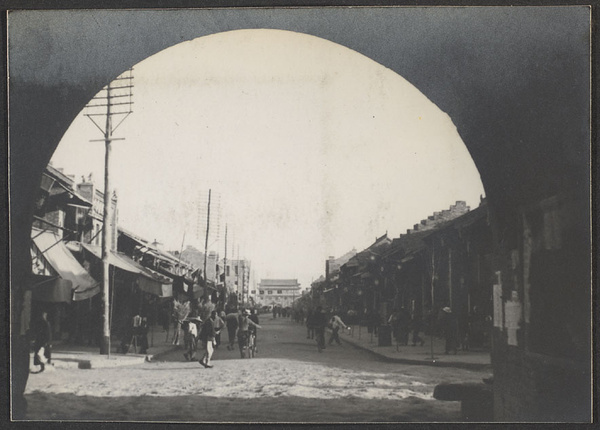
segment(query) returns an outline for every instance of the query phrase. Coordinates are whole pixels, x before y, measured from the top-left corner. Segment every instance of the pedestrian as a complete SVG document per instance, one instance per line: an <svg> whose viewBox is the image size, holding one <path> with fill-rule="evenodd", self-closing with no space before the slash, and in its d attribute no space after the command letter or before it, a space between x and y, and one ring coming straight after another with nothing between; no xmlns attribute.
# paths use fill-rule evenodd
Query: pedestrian
<svg viewBox="0 0 600 430"><path fill-rule="evenodd" d="M315 316L315 312L313 309L309 309L307 315L306 319L307 335L307 339L314 339L315 335L314 322Z"/></svg>
<svg viewBox="0 0 600 430"><path fill-rule="evenodd" d="M228 333L228 343L227 350L233 350L235 343L236 333L238 328L238 324L239 312L232 311L234 312L227 314L225 319Z"/></svg>
<svg viewBox="0 0 600 430"><path fill-rule="evenodd" d="M190 318L189 321L184 321L184 324L182 326L184 330L184 338L186 350L187 350L184 356L186 360L191 361L195 359L195 355L197 350L197 343L198 331L196 321L201 321L199 317L195 316Z"/></svg>
<svg viewBox="0 0 600 430"><path fill-rule="evenodd" d="M251 314L249 310L242 310L241 314L238 320L238 342L241 358L244 358L244 352L247 348L248 341L249 335L249 327L254 326L257 328L262 328L261 326L253 322L249 317Z"/></svg>
<svg viewBox="0 0 600 430"><path fill-rule="evenodd" d="M205 321L210 318L210 316L213 310L215 310L215 306L211 299L212 299L211 295L206 295L205 297L204 295L202 302L200 306L200 316L203 321Z"/></svg>
<svg viewBox="0 0 600 430"><path fill-rule="evenodd" d="M215 314L214 322L215 336L215 348L219 348L218 347L221 343L221 332L224 327L225 327L225 323L224 321L219 315L217 311L213 311Z"/></svg>
<svg viewBox="0 0 600 430"><path fill-rule="evenodd" d="M425 342L423 338L420 337L420 334L423 323L422 316L418 312L414 312L411 319L412 341L412 346L416 346L418 342L422 347Z"/></svg>
<svg viewBox="0 0 600 430"><path fill-rule="evenodd" d="M173 345L179 345L180 339L182 337L182 331L181 326L183 322L188 316L191 310L191 306L190 301L183 299L180 301L176 299L173 300L173 309L172 316L174 323L174 332Z"/></svg>
<svg viewBox="0 0 600 430"><path fill-rule="evenodd" d="M325 347L325 340L324 336L325 328L327 324L327 318L324 310L320 305L316 310L313 321L315 334L318 350L320 353Z"/></svg>
<svg viewBox="0 0 600 430"><path fill-rule="evenodd" d="M216 315L216 311L212 311L208 319L203 323L200 335L200 338L203 343L203 347L205 352L199 362L202 365L206 368L212 368L211 361L212 356L214 351L215 339L216 334L214 327L214 322Z"/></svg>
<svg viewBox="0 0 600 430"><path fill-rule="evenodd" d="M393 336L396 341L397 344L401 343L400 342L400 323L399 325L400 318L398 309L394 309L390 315L389 320L388 318L388 323L391 327Z"/></svg>
<svg viewBox="0 0 600 430"><path fill-rule="evenodd" d="M374 334L376 337L378 333L378 328L380 324L380 317L379 313L375 310L367 310L366 313L365 317L367 325L367 330L369 334Z"/></svg>
<svg viewBox="0 0 600 430"><path fill-rule="evenodd" d="M332 345L334 339L338 345L342 345L339 337L339 332L340 328L347 328L346 324L341 320L336 311L334 311L330 321L332 332L329 342L329 345Z"/></svg>
<svg viewBox="0 0 600 430"><path fill-rule="evenodd" d="M273 305L272 312L273 318L274 320L277 316L277 308L274 306Z"/></svg>
<svg viewBox="0 0 600 430"><path fill-rule="evenodd" d="M148 333L149 329L147 317L145 315L141 320L139 328L140 338L140 353L142 354L146 354L149 346L148 339Z"/></svg>
<svg viewBox="0 0 600 430"><path fill-rule="evenodd" d="M460 344L461 350L468 351L470 346L470 315L466 312L462 312L457 316L458 328L458 336Z"/></svg>
<svg viewBox="0 0 600 430"><path fill-rule="evenodd" d="M48 315L46 311L42 311L40 320L38 321L35 333L34 352L35 350L34 359L34 364L40 366L39 374L45 370L45 364L51 364L52 332L51 326L48 320Z"/></svg>
<svg viewBox="0 0 600 430"><path fill-rule="evenodd" d="M170 319L169 304L167 303L168 304L164 305L160 308L160 312L159 317L161 324L163 330L166 334L165 342L169 341L168 340L169 333Z"/></svg>
<svg viewBox="0 0 600 430"><path fill-rule="evenodd" d="M442 330L446 340L445 345L445 354L448 354L452 351L454 355L457 353L458 343L458 332L457 321L456 317L452 312L450 307L444 307L441 314L440 321Z"/></svg>
<svg viewBox="0 0 600 430"><path fill-rule="evenodd" d="M401 307L398 312L398 336L399 334L398 343L401 345L408 346L410 327L410 315L405 307Z"/></svg>
<svg viewBox="0 0 600 430"><path fill-rule="evenodd" d="M259 319L258 314L256 309L252 309L249 318L257 327L259 324ZM249 328L249 332L253 334L254 334L254 344L255 350L254 348L255 355L257 352L257 331L255 326L250 326Z"/></svg>

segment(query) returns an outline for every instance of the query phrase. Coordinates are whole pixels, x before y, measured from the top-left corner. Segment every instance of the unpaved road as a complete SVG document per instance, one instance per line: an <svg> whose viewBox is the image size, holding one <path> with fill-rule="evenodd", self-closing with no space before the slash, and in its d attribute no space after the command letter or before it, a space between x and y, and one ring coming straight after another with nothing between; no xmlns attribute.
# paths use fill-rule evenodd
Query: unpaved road
<svg viewBox="0 0 600 430"><path fill-rule="evenodd" d="M314 341L307 340L305 328L287 319L273 319L264 315L261 320L262 329L259 333L259 355L253 359L240 359L238 350L228 351L223 344L214 354L213 369L206 369L196 362L185 361L181 349L165 355L153 362L134 367L81 370L58 369L30 376L26 394L29 405L27 420L206 422L309 422L313 423L348 422L447 422L460 420L460 404L456 402L442 402L432 398L433 389L439 382L480 381L485 373L458 369L408 365L382 362L371 354L347 344L328 346L324 353L318 353Z"/></svg>

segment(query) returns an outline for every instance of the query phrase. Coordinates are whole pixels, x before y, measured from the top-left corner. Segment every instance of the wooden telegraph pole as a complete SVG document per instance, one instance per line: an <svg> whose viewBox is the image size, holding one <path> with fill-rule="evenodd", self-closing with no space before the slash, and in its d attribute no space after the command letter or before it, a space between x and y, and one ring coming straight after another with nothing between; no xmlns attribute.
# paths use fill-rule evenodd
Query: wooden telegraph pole
<svg viewBox="0 0 600 430"><path fill-rule="evenodd" d="M203 271L204 269L205 291L205 296L208 287L207 270L206 272L207 266L207 258L208 246L208 242L210 223L210 215L211 193L211 189L209 189L208 199L207 218L207 222L205 239L204 260L204 264Z"/></svg>
<svg viewBox="0 0 600 430"><path fill-rule="evenodd" d="M225 236L225 244L224 255L223 272L224 270L223 278L224 290L226 295L225 300L228 301L229 297L228 298L227 281L227 240L228 226L226 223Z"/></svg>
<svg viewBox="0 0 600 430"><path fill-rule="evenodd" d="M110 268L109 257L112 246L112 235L117 225L111 225L113 220L112 213L112 192L110 180L110 165L111 143L116 140L124 140L124 138L114 138L113 134L116 129L132 111L132 93L133 83L132 68L110 83L86 105L87 113L85 114L103 134L103 139L91 141L101 141L105 143L104 191L102 242L102 258L103 274L102 278L103 286L102 292L103 304L103 334L100 349L100 354L110 356ZM100 127L94 117L105 117L104 128ZM121 115L119 122L114 127L113 118Z"/></svg>

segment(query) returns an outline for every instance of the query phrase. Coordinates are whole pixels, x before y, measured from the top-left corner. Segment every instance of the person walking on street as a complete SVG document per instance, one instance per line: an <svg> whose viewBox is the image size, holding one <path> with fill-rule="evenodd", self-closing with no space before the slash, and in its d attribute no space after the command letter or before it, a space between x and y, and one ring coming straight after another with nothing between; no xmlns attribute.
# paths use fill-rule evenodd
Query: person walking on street
<svg viewBox="0 0 600 430"><path fill-rule="evenodd" d="M200 321L200 317L193 317L188 321L184 321L182 326L184 330L184 338L186 349L187 350L184 354L185 359L189 361L194 361L197 348L197 341L198 333L197 326L195 321Z"/></svg>
<svg viewBox="0 0 600 430"><path fill-rule="evenodd" d="M140 350L141 354L146 354L149 346L148 339L148 334L149 330L148 321L146 316L145 316L143 317L142 317L139 329L140 331Z"/></svg>
<svg viewBox="0 0 600 430"><path fill-rule="evenodd" d="M217 311L213 311L215 315L214 321L215 339L215 348L218 348L221 343L221 332L224 327L225 327L225 323L221 317L219 315Z"/></svg>
<svg viewBox="0 0 600 430"><path fill-rule="evenodd" d="M398 312L398 322L397 320L398 328L398 336L397 342L401 345L407 346L409 341L410 321L410 315L406 309L402 306Z"/></svg>
<svg viewBox="0 0 600 430"><path fill-rule="evenodd" d="M238 319L240 315L239 312L232 312L227 314L225 319L228 333L228 343L227 349L230 350L234 349L236 334L238 327Z"/></svg>
<svg viewBox="0 0 600 430"><path fill-rule="evenodd" d="M254 326L249 326L249 333L252 333L254 336L254 352L256 355L257 351L257 332L256 327L254 327L259 325L259 320L258 315L256 309L252 309L250 314L249 317L250 320L255 323L255 326Z"/></svg>
<svg viewBox="0 0 600 430"><path fill-rule="evenodd" d="M306 319L307 335L307 339L314 339L315 335L314 322L315 312L313 309L309 309L307 315Z"/></svg>
<svg viewBox="0 0 600 430"><path fill-rule="evenodd" d="M412 316L411 322L412 336L412 346L416 346L418 342L422 347L425 342L423 338L420 337L420 334L422 326L422 318L420 314L415 311Z"/></svg>
<svg viewBox="0 0 600 430"><path fill-rule="evenodd" d="M211 299L211 295L206 295L205 297L204 295L202 302L200 306L200 316L203 321L205 321L210 318L210 316L215 309L215 306Z"/></svg>
<svg viewBox="0 0 600 430"><path fill-rule="evenodd" d="M244 351L247 347L249 335L249 327L253 326L256 328L262 328L261 326L255 323L249 318L250 314L250 310L244 310L239 318L238 325L238 342L241 358L244 358Z"/></svg>
<svg viewBox="0 0 600 430"><path fill-rule="evenodd" d="M202 326L200 337L202 341L205 352L199 362L202 365L206 368L212 368L211 361L212 356L214 351L215 337L214 321L216 316L216 311L212 311L209 318L206 320Z"/></svg>
<svg viewBox="0 0 600 430"><path fill-rule="evenodd" d="M332 345L334 339L338 345L342 345L339 336L339 332L340 328L347 328L346 324L345 324L334 310L333 316L331 318L330 322L332 330L332 333L329 341L329 345Z"/></svg>
<svg viewBox="0 0 600 430"><path fill-rule="evenodd" d="M316 310L314 317L313 323L318 350L320 353L325 347L325 339L324 334L327 323L327 318L325 312L320 305Z"/></svg>
<svg viewBox="0 0 600 430"><path fill-rule="evenodd" d="M441 322L440 320L445 339L446 340L445 347L445 354L449 354L452 350L453 354L457 354L458 342L458 325L456 317L452 312L450 307L445 307L442 309Z"/></svg>
<svg viewBox="0 0 600 430"><path fill-rule="evenodd" d="M35 353L34 358L34 364L40 366L39 374L45 370L45 364L51 364L52 332L51 326L47 318L48 315L46 311L43 311L40 319L37 325L35 335L34 349Z"/></svg>

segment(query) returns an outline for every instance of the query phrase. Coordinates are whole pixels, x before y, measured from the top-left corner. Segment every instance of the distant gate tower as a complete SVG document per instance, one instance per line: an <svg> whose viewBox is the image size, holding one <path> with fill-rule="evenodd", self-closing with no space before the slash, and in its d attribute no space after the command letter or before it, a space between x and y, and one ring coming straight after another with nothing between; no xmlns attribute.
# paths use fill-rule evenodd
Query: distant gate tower
<svg viewBox="0 0 600 430"><path fill-rule="evenodd" d="M292 305L294 299L300 297L300 285L296 279L262 279L258 285L259 293L258 299L263 305L287 307Z"/></svg>

